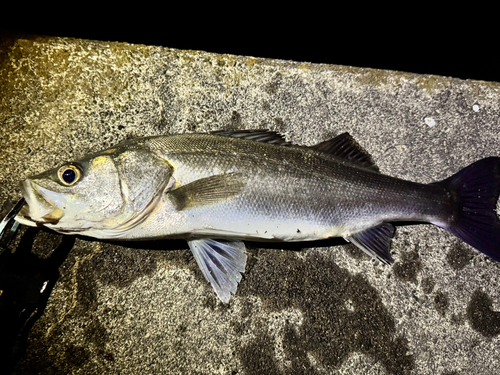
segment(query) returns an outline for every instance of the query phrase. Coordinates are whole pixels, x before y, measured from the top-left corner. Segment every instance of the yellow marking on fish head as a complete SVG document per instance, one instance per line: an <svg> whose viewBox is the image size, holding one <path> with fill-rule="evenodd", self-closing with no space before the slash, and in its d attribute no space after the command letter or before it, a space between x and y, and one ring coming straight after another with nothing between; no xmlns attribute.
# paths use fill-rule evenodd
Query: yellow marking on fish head
<svg viewBox="0 0 500 375"><path fill-rule="evenodd" d="M98 168L103 165L107 163L109 160L110 159L109 156L107 156L101 155L103 156L98 156L93 159L92 158L91 165L93 167Z"/></svg>
<svg viewBox="0 0 500 375"><path fill-rule="evenodd" d="M116 148L112 148L105 150L101 152L104 155L109 155L114 154L119 150Z"/></svg>
<svg viewBox="0 0 500 375"><path fill-rule="evenodd" d="M87 172L88 173L93 173L99 171L104 171L110 169L110 168L115 169L112 157L108 155L100 155L95 157L89 161L89 168Z"/></svg>

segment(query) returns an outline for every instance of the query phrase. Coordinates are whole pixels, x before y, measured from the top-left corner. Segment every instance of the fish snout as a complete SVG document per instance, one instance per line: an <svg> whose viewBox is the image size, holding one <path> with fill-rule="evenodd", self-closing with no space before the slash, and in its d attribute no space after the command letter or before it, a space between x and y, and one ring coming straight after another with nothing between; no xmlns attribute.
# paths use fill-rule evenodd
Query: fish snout
<svg viewBox="0 0 500 375"><path fill-rule="evenodd" d="M44 224L46 223L57 224L64 215L64 210L56 202L60 201L59 194L50 191L37 185L37 184L28 179L21 184L21 191L26 201L28 210L26 214L30 219L38 223Z"/></svg>

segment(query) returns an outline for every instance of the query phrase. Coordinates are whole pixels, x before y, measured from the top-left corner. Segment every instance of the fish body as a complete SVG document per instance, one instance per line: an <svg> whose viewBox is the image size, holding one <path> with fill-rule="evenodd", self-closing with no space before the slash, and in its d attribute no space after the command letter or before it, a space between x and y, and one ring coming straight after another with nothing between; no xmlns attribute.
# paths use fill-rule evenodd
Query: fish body
<svg viewBox="0 0 500 375"><path fill-rule="evenodd" d="M188 134L138 138L30 178L23 182L22 189L27 205L16 219L23 224L45 226L61 233L79 234L102 239L137 240L171 238L186 239L203 273L223 302L228 302L231 294L235 292L246 262L245 248L241 240L266 241L311 241L334 237L343 237L387 264L392 262L388 248L395 229L390 223L400 221L429 222L444 228L496 260L500 260L499 220L494 210L500 189L500 158L483 159L443 182L431 184L420 184L395 178L381 174L368 156L347 133L312 147L302 147L288 144L277 133L258 131L236 131L211 134Z"/></svg>
<svg viewBox="0 0 500 375"><path fill-rule="evenodd" d="M184 238L216 236L226 238L249 240L290 241L309 241L333 237L344 237L378 225L385 221L410 220L431 222L445 220L452 201L443 187L418 184L389 177L368 169L356 168L340 159L311 149L294 147L279 147L272 144L201 134L149 138L143 141L144 146L168 161L173 166L171 178L182 187L196 182L206 196L185 209L179 210L177 200L190 198L165 196L154 215L120 237L130 239L177 237ZM210 186L214 176L221 178Z"/></svg>

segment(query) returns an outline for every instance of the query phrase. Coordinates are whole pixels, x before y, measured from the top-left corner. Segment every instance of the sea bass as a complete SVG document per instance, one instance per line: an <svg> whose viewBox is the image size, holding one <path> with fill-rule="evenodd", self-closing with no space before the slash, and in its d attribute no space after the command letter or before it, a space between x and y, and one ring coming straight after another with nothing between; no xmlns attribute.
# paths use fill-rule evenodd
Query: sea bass
<svg viewBox="0 0 500 375"><path fill-rule="evenodd" d="M280 135L272 131L253 130L249 131L222 131L205 134L182 134L134 139L26 179L21 186L26 204L15 219L22 224L45 227L61 233L82 235L100 239L135 240L177 238L186 240L201 270L222 302L227 303L236 290L244 271L247 257L243 240L262 241L311 241L341 236L370 255L387 264L393 263L389 250L394 231L392 222L403 221L431 223L445 229L496 261L500 261L500 221L496 213L497 200L500 193L500 157L490 157L476 162L446 180L429 184L414 183L381 174L368 154L346 133L311 147L291 145Z"/></svg>

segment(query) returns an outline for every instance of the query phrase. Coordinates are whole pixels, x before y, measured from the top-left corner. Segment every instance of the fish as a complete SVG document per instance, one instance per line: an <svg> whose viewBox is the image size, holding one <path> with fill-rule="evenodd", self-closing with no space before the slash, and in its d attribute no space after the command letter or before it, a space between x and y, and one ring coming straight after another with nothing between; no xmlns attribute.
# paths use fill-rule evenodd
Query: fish
<svg viewBox="0 0 500 375"><path fill-rule="evenodd" d="M26 203L15 219L21 224L47 228L63 234L80 235L105 240L132 240L185 239L199 267L221 301L226 304L235 293L245 270L247 255L244 241L277 241L281 242L310 241L341 237L385 264L393 263L390 248L397 222L430 223L442 228L496 261L500 261L500 221L495 210L500 191L500 157L488 157L472 164L444 180L427 184L412 182L382 174L369 154L347 132L310 147L292 144L276 132L258 129L155 136L133 139L74 161L66 162L55 168L28 178L20 184Z"/></svg>

